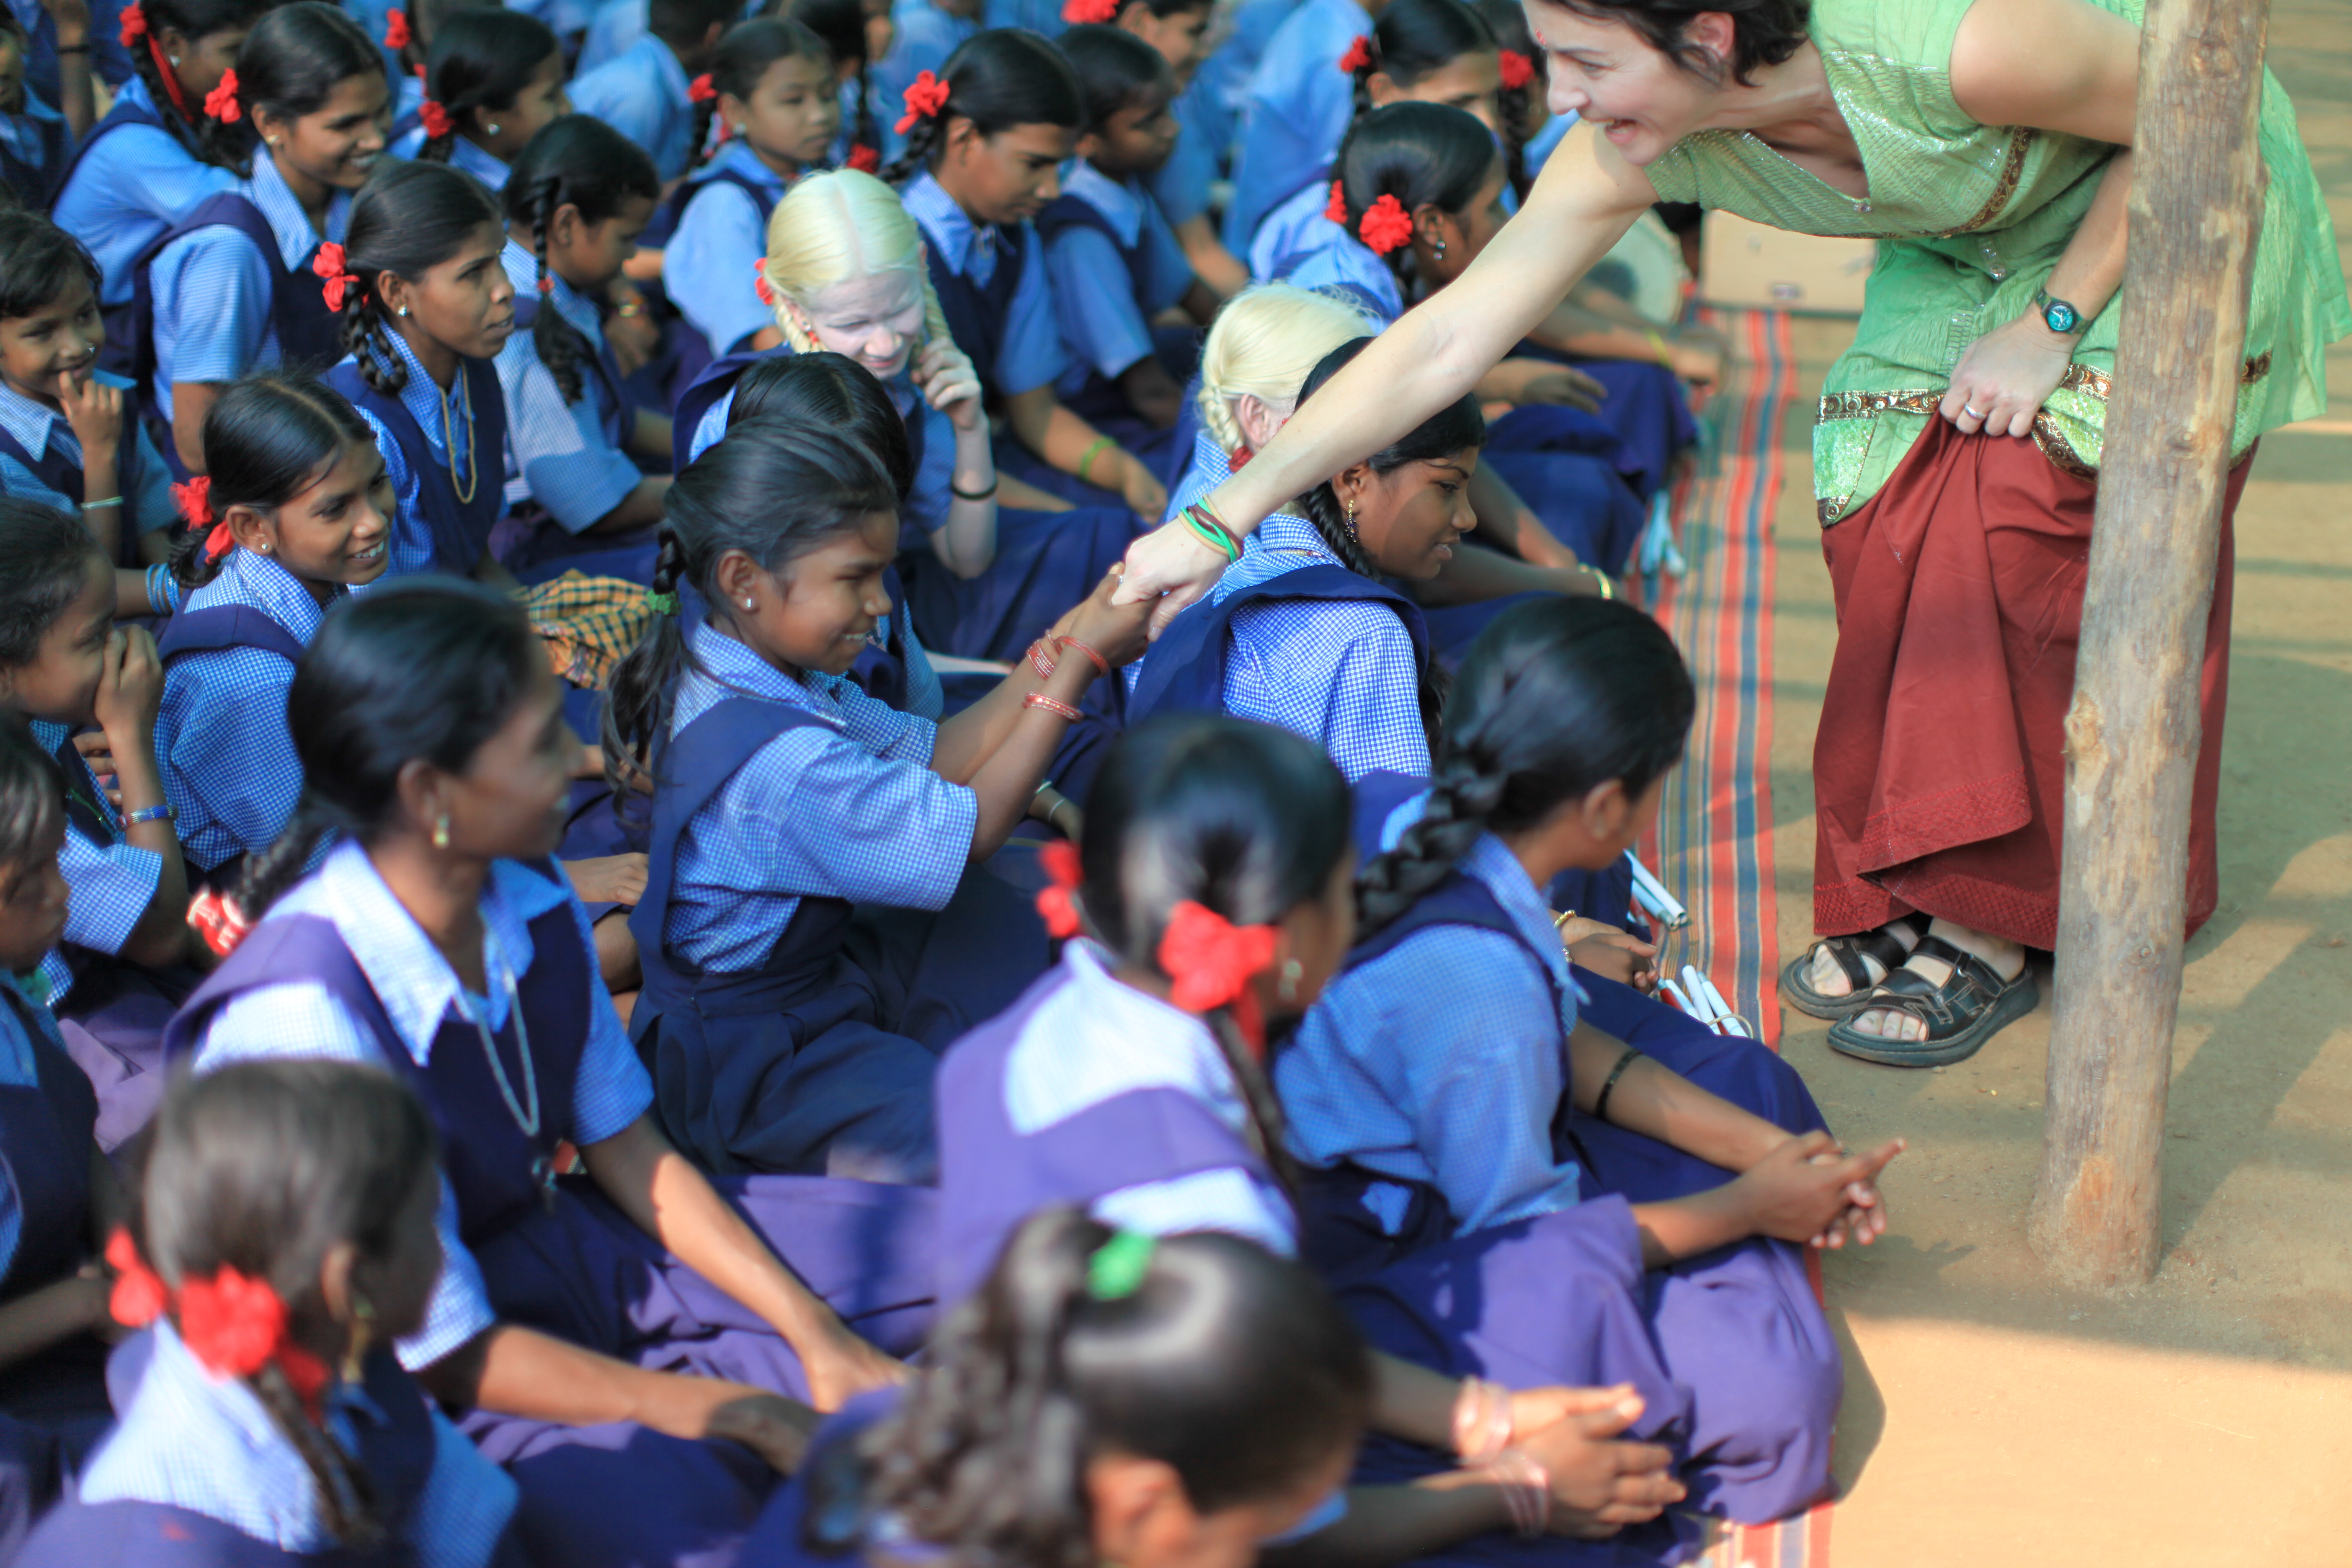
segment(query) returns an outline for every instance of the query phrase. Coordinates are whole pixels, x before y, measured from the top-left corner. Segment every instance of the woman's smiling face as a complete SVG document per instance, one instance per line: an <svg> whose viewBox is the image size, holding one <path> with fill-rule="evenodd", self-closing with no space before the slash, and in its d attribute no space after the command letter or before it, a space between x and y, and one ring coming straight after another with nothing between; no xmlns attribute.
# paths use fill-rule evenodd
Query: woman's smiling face
<svg viewBox="0 0 2352 1568"><path fill-rule="evenodd" d="M1548 106L1554 114L1574 113L1591 122L1633 165L1645 168L1683 137L1702 127L1716 110L1719 90L1657 49L1626 22L1591 17L1551 0L1524 0L1532 34L1549 60Z"/></svg>

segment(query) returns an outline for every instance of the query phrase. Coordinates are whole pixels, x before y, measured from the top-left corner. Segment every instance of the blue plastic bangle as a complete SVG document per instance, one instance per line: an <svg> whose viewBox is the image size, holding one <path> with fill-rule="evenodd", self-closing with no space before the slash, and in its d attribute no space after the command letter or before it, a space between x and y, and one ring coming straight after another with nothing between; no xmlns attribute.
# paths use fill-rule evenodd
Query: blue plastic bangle
<svg viewBox="0 0 2352 1568"><path fill-rule="evenodd" d="M155 820L175 820L176 815L174 808L169 803L126 813L122 819L126 826L133 826Z"/></svg>

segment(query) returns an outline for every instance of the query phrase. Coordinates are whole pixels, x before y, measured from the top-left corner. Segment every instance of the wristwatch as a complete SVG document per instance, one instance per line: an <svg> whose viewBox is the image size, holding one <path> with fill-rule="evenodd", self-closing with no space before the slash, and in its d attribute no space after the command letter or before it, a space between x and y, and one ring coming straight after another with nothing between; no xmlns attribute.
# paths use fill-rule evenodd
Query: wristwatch
<svg viewBox="0 0 2352 1568"><path fill-rule="evenodd" d="M2055 334L2074 335L2082 329L2081 313L2074 305L2051 296L2045 288L2037 288L2032 300L2049 329Z"/></svg>

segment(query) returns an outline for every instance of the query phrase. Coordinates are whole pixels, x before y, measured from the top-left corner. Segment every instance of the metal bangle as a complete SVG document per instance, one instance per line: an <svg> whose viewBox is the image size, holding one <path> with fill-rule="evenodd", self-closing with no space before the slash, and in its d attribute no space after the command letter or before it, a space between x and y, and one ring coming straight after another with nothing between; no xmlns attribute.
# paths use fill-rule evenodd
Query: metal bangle
<svg viewBox="0 0 2352 1568"><path fill-rule="evenodd" d="M1596 1099L1593 1113L1596 1120L1606 1122L1608 1105L1618 1081L1626 1069L1641 1054L1637 1048L1628 1047L1617 1060L1607 1076Z"/></svg>
<svg viewBox="0 0 2352 1568"><path fill-rule="evenodd" d="M998 493L1000 481L994 478L985 489L978 491L967 491L956 486L951 477L949 487L952 498L971 501L980 501L993 498Z"/></svg>

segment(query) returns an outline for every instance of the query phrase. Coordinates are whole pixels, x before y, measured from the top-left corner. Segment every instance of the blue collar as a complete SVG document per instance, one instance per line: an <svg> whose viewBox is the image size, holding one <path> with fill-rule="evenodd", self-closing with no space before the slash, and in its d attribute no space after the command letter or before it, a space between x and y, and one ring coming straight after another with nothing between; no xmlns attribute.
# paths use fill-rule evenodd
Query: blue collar
<svg viewBox="0 0 2352 1568"><path fill-rule="evenodd" d="M734 140L722 146L705 166L689 177L691 183L705 183L723 170L782 195L793 182L792 178L776 173L745 142Z"/></svg>
<svg viewBox="0 0 2352 1568"><path fill-rule="evenodd" d="M846 733L846 721L835 692L838 681L816 673L803 679L783 673L726 631L698 618L687 626L687 643L700 668L688 665L680 679L673 721L673 734L731 693L771 701L786 702L814 711L833 729Z"/></svg>
<svg viewBox="0 0 2352 1568"><path fill-rule="evenodd" d="M1095 208L1108 223L1123 245L1131 249L1139 242L1145 216L1141 194L1132 182L1115 181L1084 159L1074 159L1063 165L1062 184L1065 194L1076 197Z"/></svg>
<svg viewBox="0 0 2352 1568"><path fill-rule="evenodd" d="M976 267L992 274L997 256L997 226L977 225L928 170L910 180L902 192L902 205L917 219L942 262L957 276L973 276L975 281L984 281L974 271Z"/></svg>
<svg viewBox="0 0 2352 1568"><path fill-rule="evenodd" d="M323 236L311 227L310 217L270 157L257 154L251 175L240 184L240 192L261 212L278 239L280 260L289 271L300 268L310 260L323 238L340 243L347 231L352 201L351 194L338 189L330 196Z"/></svg>
<svg viewBox="0 0 2352 1568"><path fill-rule="evenodd" d="M551 287L544 296L538 292L537 257L520 239L509 236L499 259L520 299L537 299L544 308L551 303L559 315L586 337L592 345L600 349L604 342L599 311L593 303L551 268L547 275Z"/></svg>

